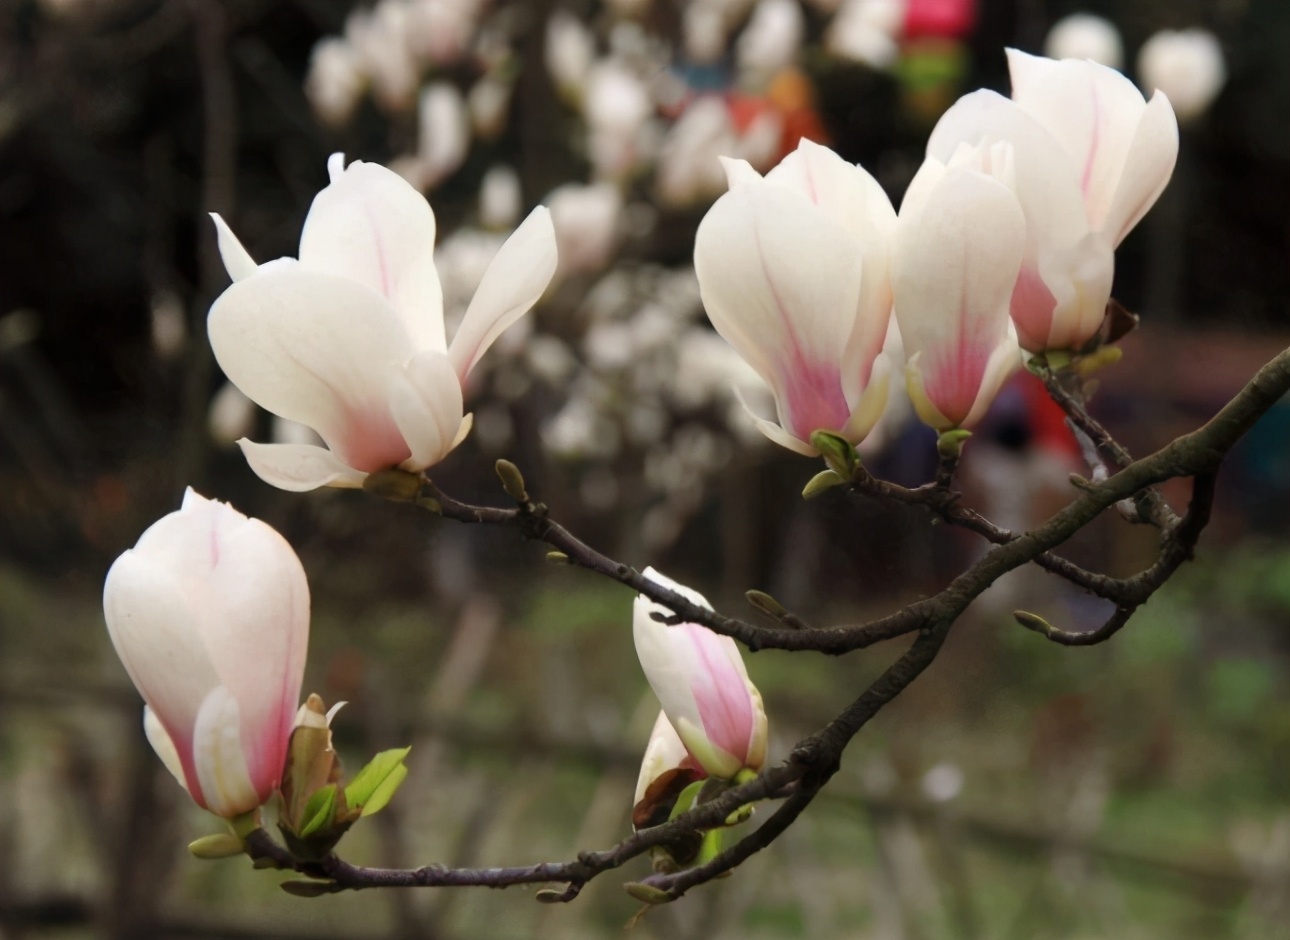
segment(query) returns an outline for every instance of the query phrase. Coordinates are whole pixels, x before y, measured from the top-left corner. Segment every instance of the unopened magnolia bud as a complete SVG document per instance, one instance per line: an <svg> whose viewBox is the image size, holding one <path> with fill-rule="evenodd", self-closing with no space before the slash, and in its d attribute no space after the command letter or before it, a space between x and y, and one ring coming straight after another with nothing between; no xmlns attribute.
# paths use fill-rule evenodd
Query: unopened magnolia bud
<svg viewBox="0 0 1290 940"><path fill-rule="evenodd" d="M675 899L668 891L638 882L629 882L624 884L624 888L631 897L646 904L655 905L669 903Z"/></svg>
<svg viewBox="0 0 1290 940"><path fill-rule="evenodd" d="M499 459L495 465L496 472L502 483L504 489L517 503L528 503L529 499L522 474L516 465L506 459Z"/></svg>
<svg viewBox="0 0 1290 940"><path fill-rule="evenodd" d="M216 833L196 839L188 844L188 849L195 857L206 860L215 860L234 856L244 853L244 846L242 840L229 833Z"/></svg>
<svg viewBox="0 0 1290 940"><path fill-rule="evenodd" d="M308 898L318 897L328 894L333 894L345 889L341 886L331 881L287 881L280 885L281 889L287 893L297 897Z"/></svg>
<svg viewBox="0 0 1290 940"><path fill-rule="evenodd" d="M1022 626L1027 629L1047 636L1053 633L1055 629L1048 621L1034 613L1022 610L1013 611L1013 618Z"/></svg>
<svg viewBox="0 0 1290 940"><path fill-rule="evenodd" d="M817 474L807 483L802 492L802 497L809 500L818 496L827 490L844 484L845 480L832 470L826 470Z"/></svg>
<svg viewBox="0 0 1290 940"><path fill-rule="evenodd" d="M757 590L750 590L745 593L746 598L753 607L778 619L788 614L787 609L774 598L768 594Z"/></svg>
<svg viewBox="0 0 1290 940"><path fill-rule="evenodd" d="M540 903L545 903L549 904L560 903L566 899L567 891L549 888L544 888L535 892L534 899Z"/></svg>

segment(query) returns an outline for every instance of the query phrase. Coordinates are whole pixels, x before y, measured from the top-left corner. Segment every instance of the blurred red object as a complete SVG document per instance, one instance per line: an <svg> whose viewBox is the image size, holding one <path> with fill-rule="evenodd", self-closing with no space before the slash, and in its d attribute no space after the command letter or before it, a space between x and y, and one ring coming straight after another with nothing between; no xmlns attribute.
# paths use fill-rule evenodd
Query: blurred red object
<svg viewBox="0 0 1290 940"><path fill-rule="evenodd" d="M907 0L904 27L904 36L907 40L926 37L961 38L969 34L975 26L977 15L977 0Z"/></svg>

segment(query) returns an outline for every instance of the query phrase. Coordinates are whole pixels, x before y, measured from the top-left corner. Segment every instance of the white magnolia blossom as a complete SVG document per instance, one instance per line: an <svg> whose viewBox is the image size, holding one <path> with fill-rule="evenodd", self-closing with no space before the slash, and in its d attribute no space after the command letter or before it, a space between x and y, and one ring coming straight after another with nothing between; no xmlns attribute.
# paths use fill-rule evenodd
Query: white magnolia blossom
<svg viewBox="0 0 1290 940"><path fill-rule="evenodd" d="M535 209L500 249L486 271L450 344L445 337L443 295L434 262L435 219L427 202L400 177L380 165L357 162L346 168L339 153L328 162L332 181L314 200L302 234L299 260L284 258L257 266L221 218L216 217L221 255L234 282L215 302L207 320L214 356L229 379L265 409L313 428L328 446L239 442L254 472L282 489L307 490L322 486L359 486L370 472L393 466L416 472L442 460L468 433L471 421L464 411L462 386L481 355L542 295L556 268L555 237L546 208Z"/></svg>
<svg viewBox="0 0 1290 940"><path fill-rule="evenodd" d="M367 87L369 79L362 56L344 38L328 37L318 42L312 51L305 83L305 92L316 115L325 123L335 126L344 125L351 119Z"/></svg>
<svg viewBox="0 0 1290 940"><path fill-rule="evenodd" d="M113 645L145 703L144 725L147 738L162 761L198 805L227 819L242 815L266 802L279 784L301 689L309 630L309 591L303 568L289 544L266 523L246 517L227 504L206 499L188 489L181 508L157 521L111 566L104 585L104 614Z"/></svg>
<svg viewBox="0 0 1290 940"><path fill-rule="evenodd" d="M774 392L778 414L775 422L753 416L758 428L775 443L803 454L816 454L809 437L816 429L836 432L857 444L882 414L887 392L887 361L881 354L890 319L891 293L888 266L896 215L884 191L868 173L819 145L803 139L796 150L763 178L747 163L725 160L731 188L706 214L695 237L695 265L705 308L715 328L761 376Z"/></svg>
<svg viewBox="0 0 1290 940"><path fill-rule="evenodd" d="M479 214L481 223L486 229L500 230L513 228L518 220L522 205L522 191L519 176L513 167L505 164L499 164L490 168L485 174L481 184L479 196Z"/></svg>
<svg viewBox="0 0 1290 940"><path fill-rule="evenodd" d="M1007 50L1013 89L1011 100L986 89L965 95L940 118L927 144L927 156L947 164L960 147L1006 141L1014 150L1016 196L1026 219L1026 253L1012 294L1011 313L1022 347L1032 352L1078 349L1099 330L1111 289L1115 249L1153 204L1169 180L1178 152L1177 122L1166 95L1157 92L1148 103L1130 81L1114 70L1089 61L1053 60Z"/></svg>
<svg viewBox="0 0 1290 940"><path fill-rule="evenodd" d="M763 85L777 72L795 63L802 43L805 29L805 17L798 0L759 0L747 25L736 43L736 61L741 73L752 78L754 84Z"/></svg>
<svg viewBox="0 0 1290 940"><path fill-rule="evenodd" d="M394 111L409 111L415 104L421 70L409 45L408 28L408 6L397 0L382 0L373 9L355 9L345 21L345 39L360 61L362 71L370 77L373 96L380 107Z"/></svg>
<svg viewBox="0 0 1290 940"><path fill-rule="evenodd" d="M569 101L578 101L582 99L586 86L588 74L595 60L596 48L594 37L579 17L566 9L561 8L554 11L547 19L545 49L546 65L558 91Z"/></svg>

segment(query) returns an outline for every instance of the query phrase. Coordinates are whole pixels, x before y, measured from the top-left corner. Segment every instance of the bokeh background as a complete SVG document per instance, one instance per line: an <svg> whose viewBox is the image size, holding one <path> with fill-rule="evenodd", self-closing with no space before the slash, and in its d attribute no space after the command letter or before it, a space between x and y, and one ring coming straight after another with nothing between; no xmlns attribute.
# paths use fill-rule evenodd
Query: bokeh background
<svg viewBox="0 0 1290 940"><path fill-rule="evenodd" d="M352 767L381 747L412 744L411 777L393 805L346 837L346 857L371 864L524 864L611 845L625 834L637 763L656 710L632 654L627 592L544 562L541 547L351 493L282 494L255 480L230 442L238 436L294 440L302 431L258 412L223 383L205 342L204 313L226 282L206 212L220 211L259 261L291 253L330 152L394 165L428 195L440 221L439 267L451 310L459 314L496 246L532 204L553 206L563 263L551 293L485 360L471 398L477 430L433 475L454 496L502 503L491 463L511 458L556 517L627 564L655 564L741 615L745 588L767 589L811 622L857 621L934 590L983 549L964 533L934 529L923 515L833 494L805 504L797 494L816 467L758 441L730 389L760 394L704 320L690 263L694 226L724 185L714 157L733 153L768 168L804 134L867 166L898 204L935 118L962 91L1007 88L1004 45L1108 57L1141 85L1166 84L1185 119L1175 182L1120 250L1115 296L1143 319L1120 364L1102 374L1094 410L1139 454L1202 422L1290 337L1290 8L1281 0L907 0L616 0L602 3L553 0L0 0L0 938L469 938L617 936L639 907L621 889L647 862L599 878L572 906L539 906L527 889L393 892L298 900L242 861L197 862L183 846L218 826L189 803L145 745L137 697L110 649L98 602L106 566L191 486L278 526L303 556L315 597L307 689L349 703L335 725L338 745ZM1290 938L1290 409L1283 402L1232 455L1199 557L1103 648L1051 647L1010 622L1020 605L1072 626L1097 623L1099 605L1038 572L1018 572L973 605L934 667L856 739L836 780L791 832L732 876L647 915L635 937L1006 938ZM965 498L1003 526L1025 527L1062 504L1078 454L1033 387L1012 386L963 460ZM774 757L829 719L899 652L899 642L838 659L763 651L749 660L771 715ZM931 442L896 409L866 455L876 473L914 484L930 476ZM1125 574L1151 556L1152 538L1112 518L1068 547L1076 560ZM1208 40L1143 61L1139 53L1160 30L1198 29Z"/></svg>

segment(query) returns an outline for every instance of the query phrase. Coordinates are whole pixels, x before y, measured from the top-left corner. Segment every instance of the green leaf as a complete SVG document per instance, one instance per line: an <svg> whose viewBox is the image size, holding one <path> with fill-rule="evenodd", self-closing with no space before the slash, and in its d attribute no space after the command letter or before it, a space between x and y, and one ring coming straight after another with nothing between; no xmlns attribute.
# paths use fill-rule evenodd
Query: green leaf
<svg viewBox="0 0 1290 940"><path fill-rule="evenodd" d="M329 784L312 793L302 815L304 821L298 830L297 835L304 837L330 826L334 820L337 793L335 784Z"/></svg>
<svg viewBox="0 0 1290 940"><path fill-rule="evenodd" d="M359 771L345 789L346 802L351 807L362 809L362 816L371 815L384 807L407 776L407 768L402 763L412 748L406 747L381 752Z"/></svg>

